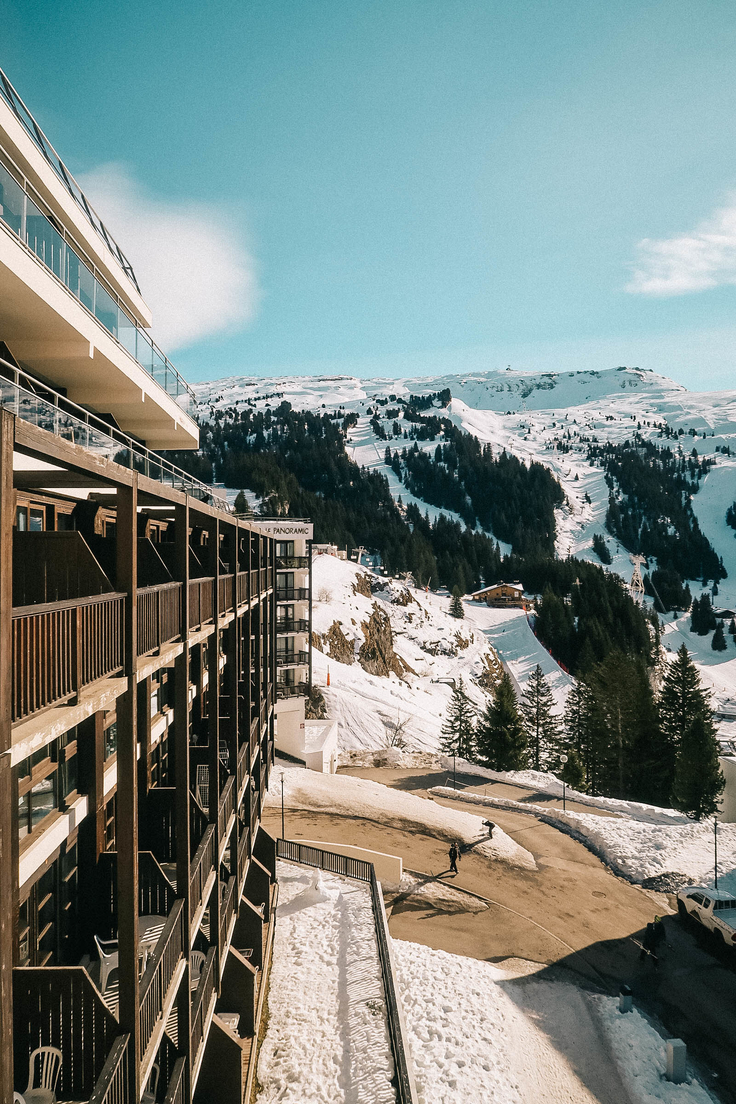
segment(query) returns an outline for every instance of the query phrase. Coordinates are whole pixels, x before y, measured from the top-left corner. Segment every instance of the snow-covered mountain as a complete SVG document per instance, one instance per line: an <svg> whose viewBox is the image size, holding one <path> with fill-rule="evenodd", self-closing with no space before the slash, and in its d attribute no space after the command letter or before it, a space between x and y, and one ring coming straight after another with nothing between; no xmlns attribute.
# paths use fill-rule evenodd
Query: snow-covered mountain
<svg viewBox="0 0 736 1104"><path fill-rule="evenodd" d="M397 476L383 463L386 444L401 448L403 441L378 438L370 423L377 412L390 436L393 420L385 417L397 400L449 390L453 398L442 414L498 451L503 448L525 460L541 462L555 474L565 491L568 503L557 511L557 553L598 561L591 547L596 532L606 537L613 559L612 569L627 578L632 574L628 554L606 534L604 523L608 494L602 470L589 464L583 438L621 442L636 431L656 439L665 423L674 431L684 430L683 448L697 447L698 454L718 457L692 504L701 527L725 565L729 577L721 586L721 601L736 605L736 543L733 530L725 524L725 512L736 496L736 459L719 452L727 445L736 453L736 391L693 392L661 375L635 368L618 368L605 371L532 374L502 371L399 379L360 379L353 377L282 377L262 380L239 376L196 385L199 417L210 418L215 410L249 405L261 409L287 401L295 408L357 415L357 424L349 431L348 448L355 461L369 468L379 468L389 481L394 498L400 495L405 504L415 501L433 517L441 511L411 497ZM569 451L560 452L556 445L564 439ZM427 442L419 446L434 451L434 443Z"/></svg>

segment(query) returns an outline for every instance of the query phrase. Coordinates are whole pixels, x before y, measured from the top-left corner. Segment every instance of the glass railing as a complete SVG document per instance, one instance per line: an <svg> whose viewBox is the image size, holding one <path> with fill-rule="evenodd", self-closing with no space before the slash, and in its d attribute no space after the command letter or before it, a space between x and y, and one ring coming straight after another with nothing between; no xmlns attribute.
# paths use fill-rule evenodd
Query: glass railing
<svg viewBox="0 0 736 1104"><path fill-rule="evenodd" d="M22 420L82 447L104 458L185 493L218 509L229 512L226 500L216 495L213 489L102 421L64 397L39 384L40 394L33 390L36 382L7 362L0 359L0 404Z"/></svg>
<svg viewBox="0 0 736 1104"><path fill-rule="evenodd" d="M95 230L111 251L127 276L136 288L140 292L133 268L112 236L92 207L87 198L68 169L61 160L57 153L4 73L0 69L0 96L13 111L36 146L50 165L57 176Z"/></svg>
<svg viewBox="0 0 736 1104"><path fill-rule="evenodd" d="M77 253L6 168L0 162L0 218L41 261L134 359L184 409L189 411L194 395L191 388L152 340L127 314L89 266Z"/></svg>

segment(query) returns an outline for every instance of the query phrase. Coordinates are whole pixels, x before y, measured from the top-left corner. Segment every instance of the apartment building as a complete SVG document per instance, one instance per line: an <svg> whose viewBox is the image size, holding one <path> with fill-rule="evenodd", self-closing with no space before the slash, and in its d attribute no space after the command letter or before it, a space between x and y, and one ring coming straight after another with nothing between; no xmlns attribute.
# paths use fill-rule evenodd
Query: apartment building
<svg viewBox="0 0 736 1104"><path fill-rule="evenodd" d="M276 618L276 663L277 671L276 694L277 744L293 746L300 734L303 742L305 728L305 701L311 688L312 680L311 647L312 615L312 550L313 524L307 519L279 518L259 519L259 525L275 539L277 613Z"/></svg>
<svg viewBox="0 0 736 1104"><path fill-rule="evenodd" d="M277 671L277 550L274 536L255 523L235 518L211 490L151 450L197 448L198 429L189 412L192 391L150 336L151 318L129 260L0 70L0 1104L41 1085L46 1075L58 1101L236 1104L249 1100L276 898L275 844L258 823L273 758ZM291 619L301 623L303 607L293 603Z"/></svg>

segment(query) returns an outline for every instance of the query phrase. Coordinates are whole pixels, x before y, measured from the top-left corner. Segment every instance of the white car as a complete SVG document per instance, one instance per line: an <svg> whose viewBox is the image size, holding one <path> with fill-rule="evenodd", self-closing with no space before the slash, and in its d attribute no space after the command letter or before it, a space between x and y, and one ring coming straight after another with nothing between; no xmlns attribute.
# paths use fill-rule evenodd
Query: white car
<svg viewBox="0 0 736 1104"><path fill-rule="evenodd" d="M678 913L683 920L693 920L720 937L726 946L736 946L736 898L725 891L697 886L688 886L678 892Z"/></svg>

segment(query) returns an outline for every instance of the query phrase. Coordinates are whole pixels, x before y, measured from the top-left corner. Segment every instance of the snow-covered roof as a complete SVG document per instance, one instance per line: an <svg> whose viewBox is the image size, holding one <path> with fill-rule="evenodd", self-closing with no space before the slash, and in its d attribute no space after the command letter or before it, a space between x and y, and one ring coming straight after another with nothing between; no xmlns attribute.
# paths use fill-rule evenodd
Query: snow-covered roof
<svg viewBox="0 0 736 1104"><path fill-rule="evenodd" d="M501 581L483 588L473 593L470 597L474 597L490 593L502 587L510 588L520 593L523 593L523 587L521 583L517 582L510 583Z"/></svg>

